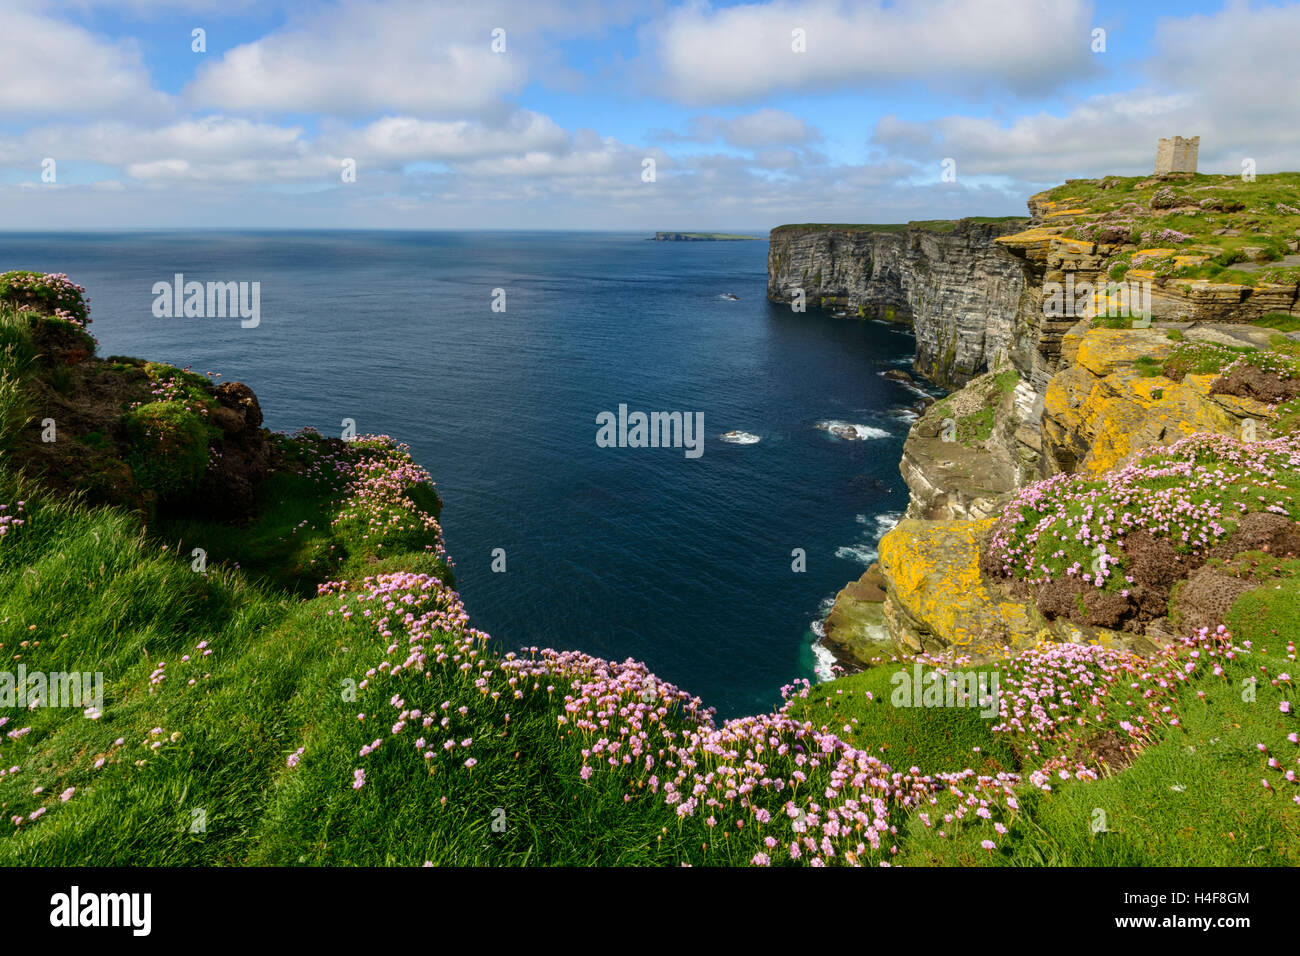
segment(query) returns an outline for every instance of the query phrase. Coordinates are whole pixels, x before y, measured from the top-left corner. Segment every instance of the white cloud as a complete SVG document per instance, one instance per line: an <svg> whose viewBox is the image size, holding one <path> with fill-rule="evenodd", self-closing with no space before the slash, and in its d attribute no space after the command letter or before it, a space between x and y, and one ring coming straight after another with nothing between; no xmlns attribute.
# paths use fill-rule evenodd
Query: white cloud
<svg viewBox="0 0 1300 956"><path fill-rule="evenodd" d="M678 8L644 34L660 73L654 92L690 104L745 101L772 94L920 82L951 92L1002 87L1027 91L1056 87L1067 77L1091 71L1089 5L1081 0L919 0L906 4L887 4L881 0L808 0L804 2L768 2L715 9L700 3ZM804 30L806 53L793 50L793 31Z"/></svg>
<svg viewBox="0 0 1300 956"><path fill-rule="evenodd" d="M568 39L599 28L612 17L623 17L629 4L617 3L606 9L590 0L538 0L525 4L483 0L471 4L452 0L344 0L292 19L284 29L233 49L201 68L186 93L192 103L224 109L276 112L310 111L333 115L405 114L421 116L480 114L507 109L502 99L519 92L534 76L545 79L542 68L551 64L562 82L572 83L572 74L557 63L547 37L556 32ZM504 53L493 50L494 30L504 30Z"/></svg>
<svg viewBox="0 0 1300 956"><path fill-rule="evenodd" d="M668 142L689 141L710 143L720 141L737 148L754 149L773 146L800 145L820 138L820 134L803 119L784 110L766 108L728 119L710 115L695 116L690 121L687 135L664 133L659 137Z"/></svg>
<svg viewBox="0 0 1300 956"><path fill-rule="evenodd" d="M16 4L4 12L3 23L6 39L0 59L0 114L13 117L118 113L157 114L167 109L168 97L154 90L137 44L99 37L84 28L43 14L35 4Z"/></svg>
<svg viewBox="0 0 1300 956"><path fill-rule="evenodd" d="M1244 3L1233 3L1213 14L1158 21L1151 55L1135 78L1140 84L1128 91L1095 95L1060 113L1041 112L1003 120L957 114L926 122L910 122L891 115L878 121L870 142L887 154L909 158L925 167L947 156L956 159L958 175L1000 176L1025 186L1107 174L1139 174L1152 171L1157 138L1174 135L1200 136L1199 168L1206 172L1239 173L1243 158L1255 159L1259 172L1294 170L1300 147L1300 88L1295 75L1295 38L1300 35L1300 7L1252 7Z"/></svg>
<svg viewBox="0 0 1300 956"><path fill-rule="evenodd" d="M373 163L464 160L495 155L522 154L540 151L562 151L568 147L569 134L548 117L531 111L521 110L510 115L504 123L491 125L475 120L436 121L407 117L388 117L372 122L360 130L343 132L333 138L328 147L334 153Z"/></svg>

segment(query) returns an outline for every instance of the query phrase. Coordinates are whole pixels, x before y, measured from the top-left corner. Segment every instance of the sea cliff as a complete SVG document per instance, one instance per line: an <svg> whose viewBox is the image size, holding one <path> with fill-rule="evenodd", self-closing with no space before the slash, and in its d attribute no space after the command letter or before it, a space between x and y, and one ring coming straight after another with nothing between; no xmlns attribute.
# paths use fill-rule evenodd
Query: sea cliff
<svg viewBox="0 0 1300 956"><path fill-rule="evenodd" d="M1025 264L993 241L1022 229L1025 220L966 221L911 224L900 226L792 225L775 228L770 236L768 298L777 302L793 302L801 289L808 306L845 311L856 317L876 318L912 325L917 340L916 371L946 386L961 385L987 367L998 352L1016 347L1015 320L1028 277Z"/></svg>
<svg viewBox="0 0 1300 956"><path fill-rule="evenodd" d="M1127 590L1107 617L1089 592L1062 611L1059 593L1006 575L989 560L991 538L1009 533L1007 511L1021 493L1054 476L1095 476L1103 482L1159 450L1198 434L1260 441L1290 434L1291 359L1300 322L1300 207L1300 175L1283 174L1247 184L1229 177L1176 175L1074 181L1028 199L1028 219L877 226L784 226L772 232L768 293L773 301L792 301L802 287L809 306L910 323L917 334L915 370L956 391L932 406L910 429L899 467L911 493L905 519L879 542L880 563L839 593L826 624L827 642L842 655L866 663L886 652L885 634L896 653L963 654L985 661L1046 641L1105 644L1146 652L1177 632L1176 613L1140 612Z"/></svg>

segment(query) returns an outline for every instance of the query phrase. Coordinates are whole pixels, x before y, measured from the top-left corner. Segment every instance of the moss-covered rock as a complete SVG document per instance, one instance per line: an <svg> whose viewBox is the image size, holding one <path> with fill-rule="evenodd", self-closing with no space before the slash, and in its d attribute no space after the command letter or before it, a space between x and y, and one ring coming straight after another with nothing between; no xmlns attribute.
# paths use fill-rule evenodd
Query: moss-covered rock
<svg viewBox="0 0 1300 956"><path fill-rule="evenodd" d="M124 414L123 423L127 446L127 460L139 484L163 497L185 495L197 489L208 463L209 430L200 415L176 401L147 403Z"/></svg>
<svg viewBox="0 0 1300 956"><path fill-rule="evenodd" d="M1030 608L1018 602L1001 600L986 588L978 568L982 539L993 523L993 518L979 521L903 521L882 539L879 546L881 567L889 583L883 615L895 644L906 653L953 651L987 659L1033 644L1037 631Z"/></svg>

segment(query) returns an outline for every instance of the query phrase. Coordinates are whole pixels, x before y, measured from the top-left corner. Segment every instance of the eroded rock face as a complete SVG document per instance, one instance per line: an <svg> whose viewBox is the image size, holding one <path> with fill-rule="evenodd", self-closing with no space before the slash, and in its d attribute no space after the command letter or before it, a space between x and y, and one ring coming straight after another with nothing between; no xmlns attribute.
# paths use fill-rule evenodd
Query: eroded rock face
<svg viewBox="0 0 1300 956"><path fill-rule="evenodd" d="M886 582L879 565L875 562L860 579L850 582L838 593L833 607L824 624L825 644L840 656L852 662L867 663L880 659L889 659L897 652L884 621L883 604L886 597Z"/></svg>
<svg viewBox="0 0 1300 956"><path fill-rule="evenodd" d="M808 307L846 310L853 315L912 324L918 348L914 367L929 379L946 386L958 386L988 368L999 353L1031 348L1015 321L1025 287L1026 273L1023 262L994 243L993 239L1019 230L1025 223L983 223L961 219L947 232L918 224L892 231L819 227L781 227L772 231L769 248L768 298L788 304L802 288Z"/></svg>
<svg viewBox="0 0 1300 956"><path fill-rule="evenodd" d="M1039 454L1036 430L1024 427L1035 408L1033 388L1008 367L979 376L957 392L931 405L909 431L899 469L910 491L907 517L934 520L976 520L996 514L1003 498L1037 476Z"/></svg>
<svg viewBox="0 0 1300 956"><path fill-rule="evenodd" d="M1295 287L1244 286L1162 278L1147 270L1130 268L1127 279L1150 282L1153 328L1124 330L1096 329L1077 312L1059 313L1048 305L1060 282L1106 288L1106 261L1113 254L1136 251L1120 234L1093 242L1063 236L1080 212L1038 196L1029 199L1030 222L983 224L961 221L948 233L917 224L894 231L829 227L783 227L773 230L769 254L769 299L788 303L803 288L808 305L912 324L917 340L916 370L937 383L961 389L930 407L910 431L899 468L911 492L907 518L879 544L884 595L878 614L898 652L967 653L990 659L1039 639L1101 642L1147 651L1160 636L1157 589L1152 589L1152 623L1137 634L1121 609L1089 594L1088 624L1073 623L1058 614L1076 595L1044 595L1041 608L1032 596L995 592L979 572L979 538L1010 495L1029 483L1061 472L1101 474L1150 449L1201 431L1241 436L1248 423L1268 420L1268 408L1256 399L1288 397L1300 386L1242 371L1228 381L1213 375L1186 375L1180 382L1144 373L1137 360L1163 360L1175 345L1168 332L1175 324L1187 340L1263 347L1272 333L1247 324L1259 314L1299 309ZM881 583L869 574L840 592L831 614L843 632L866 636L876 620L872 600ZM963 437L945 434L946 425L977 422ZM1015 373L1014 388L993 387L999 371ZM1106 621L1129 630L1109 630Z"/></svg>
<svg viewBox="0 0 1300 956"><path fill-rule="evenodd" d="M1062 368L1049 382L1044 398L1041 432L1045 456L1044 476L1061 472L1099 474L1116 467L1146 449L1171 444L1197 431L1242 436L1244 421L1267 419L1269 409L1253 399L1215 392L1216 375L1187 375L1178 383L1159 375L1143 376L1135 364L1142 357L1163 361L1174 347L1165 328L1118 330L1088 328L1086 321L1073 328L1062 340Z"/></svg>
<svg viewBox="0 0 1300 956"><path fill-rule="evenodd" d="M215 387L215 396L223 407L237 413L244 426L255 429L262 425L263 418L259 403L252 389L242 382L225 382Z"/></svg>
<svg viewBox="0 0 1300 956"><path fill-rule="evenodd" d="M208 517L226 521L244 520L252 517L256 507L255 495L257 486L269 476L271 469L271 449L267 434L261 427L263 418L259 402L251 388L241 382L227 382L215 387L215 396L221 406L213 413L212 422L222 429L223 436L195 494L181 505L185 508L204 512Z"/></svg>

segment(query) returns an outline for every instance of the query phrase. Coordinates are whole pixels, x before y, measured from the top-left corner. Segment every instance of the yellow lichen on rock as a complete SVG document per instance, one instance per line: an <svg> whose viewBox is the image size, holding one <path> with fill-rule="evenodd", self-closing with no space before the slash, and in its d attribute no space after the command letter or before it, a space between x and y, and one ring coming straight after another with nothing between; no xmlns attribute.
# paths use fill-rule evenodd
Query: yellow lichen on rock
<svg viewBox="0 0 1300 956"><path fill-rule="evenodd" d="M1163 332L1150 329L1092 329L1079 340L1074 362L1101 378L1121 368L1130 367L1140 358L1151 358L1161 360L1167 357L1173 345Z"/></svg>
<svg viewBox="0 0 1300 956"><path fill-rule="evenodd" d="M1268 410L1258 402L1210 393L1217 374L1186 375L1180 383L1160 375L1142 375L1135 366L1139 358L1161 360L1167 357L1173 345L1160 330L1116 330L1075 328L1066 336L1074 361L1050 379L1044 397L1043 432L1047 447L1060 470L1099 474L1118 466L1148 447L1167 445L1196 432L1238 435L1246 418L1263 418Z"/></svg>
<svg viewBox="0 0 1300 956"><path fill-rule="evenodd" d="M967 653L983 658L993 658L1032 644L1039 629L1028 605L998 599L985 588L978 566L981 541L996 519L978 521L936 521L904 520L882 539L879 546L881 568L889 584L884 618L896 643L904 650Z"/></svg>

